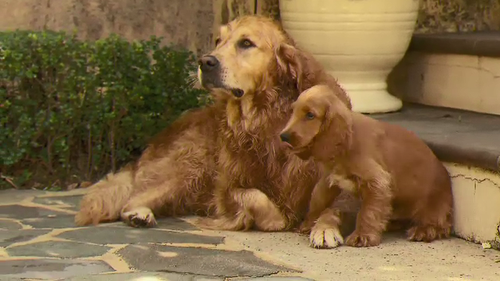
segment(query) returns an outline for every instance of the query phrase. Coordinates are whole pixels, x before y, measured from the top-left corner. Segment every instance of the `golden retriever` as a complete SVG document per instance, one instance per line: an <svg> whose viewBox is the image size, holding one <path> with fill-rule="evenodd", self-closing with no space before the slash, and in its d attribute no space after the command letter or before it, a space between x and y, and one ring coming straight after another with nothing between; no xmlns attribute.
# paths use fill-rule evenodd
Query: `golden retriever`
<svg viewBox="0 0 500 281"><path fill-rule="evenodd" d="M212 91L214 104L187 113L153 139L138 161L96 183L84 197L75 220L79 226L121 219L133 227L150 227L156 224L155 216L176 216L194 214L211 216L199 222L202 226L215 229L242 230L253 228L265 231L288 230L302 220L305 215L312 190L320 176L313 161L303 161L283 146L279 138L279 134L291 114L291 105L302 91L318 83L324 83L335 89L345 106L350 109L349 98L336 82L311 55L299 49L278 24L264 17L246 16L235 20L221 27L214 51L200 58L198 76L202 86Z"/></svg>
<svg viewBox="0 0 500 281"><path fill-rule="evenodd" d="M332 202L343 189L361 197L361 207L356 220L356 229L345 239L348 246L363 247L380 245L382 232L386 229L389 219L410 219L413 226L407 232L409 240L429 242L440 238L449 237L452 223L452 194L450 177L446 169L426 144L412 133L398 126L378 121L362 114L353 112L337 97L338 89L323 85L317 85L303 92L294 104L292 116L280 136L298 156L305 160L312 157L323 170L323 176L313 191L309 212L301 227L304 231L312 228L310 235L311 246L333 248L344 242L339 230L340 219L336 210L330 207Z"/></svg>

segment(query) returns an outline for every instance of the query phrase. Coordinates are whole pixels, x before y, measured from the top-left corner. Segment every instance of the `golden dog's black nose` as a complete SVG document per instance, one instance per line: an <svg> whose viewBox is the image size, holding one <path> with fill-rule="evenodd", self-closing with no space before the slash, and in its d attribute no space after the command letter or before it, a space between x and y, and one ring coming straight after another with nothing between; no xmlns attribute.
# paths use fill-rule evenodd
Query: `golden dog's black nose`
<svg viewBox="0 0 500 281"><path fill-rule="evenodd" d="M280 136L281 141L289 143L290 141L290 137L291 137L289 133L282 133Z"/></svg>
<svg viewBox="0 0 500 281"><path fill-rule="evenodd" d="M210 71L217 68L219 66L219 62L217 58L215 56L209 55L205 55L198 60L198 63L202 71Z"/></svg>

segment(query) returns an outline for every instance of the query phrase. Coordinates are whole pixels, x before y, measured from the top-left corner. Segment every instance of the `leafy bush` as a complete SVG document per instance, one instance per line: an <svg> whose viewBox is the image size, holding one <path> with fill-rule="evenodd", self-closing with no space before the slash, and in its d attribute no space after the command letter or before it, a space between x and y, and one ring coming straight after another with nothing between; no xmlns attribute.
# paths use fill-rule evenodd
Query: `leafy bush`
<svg viewBox="0 0 500 281"><path fill-rule="evenodd" d="M187 109L199 106L205 92L192 88L192 74L195 69L194 58L190 52L160 45L162 39L154 38L130 43L116 35L93 42L85 42L64 33L46 31L42 32L16 31L0 33L0 169L1 173L0 188L13 185L24 187L36 185L46 188L59 188L70 183L93 180L129 161L143 150L148 139L170 123Z"/></svg>

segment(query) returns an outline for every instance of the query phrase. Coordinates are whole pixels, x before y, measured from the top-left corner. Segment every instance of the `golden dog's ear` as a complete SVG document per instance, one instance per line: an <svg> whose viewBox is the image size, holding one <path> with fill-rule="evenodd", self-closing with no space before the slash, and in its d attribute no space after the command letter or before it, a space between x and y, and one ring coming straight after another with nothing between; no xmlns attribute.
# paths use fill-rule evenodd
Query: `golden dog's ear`
<svg viewBox="0 0 500 281"><path fill-rule="evenodd" d="M283 81L287 81L293 84L299 92L301 92L315 85L316 81L315 73L317 73L318 66L316 61L312 57L311 55L298 49L294 46L290 44L284 43L279 46L276 51L276 55L277 61L279 78Z"/></svg>
<svg viewBox="0 0 500 281"><path fill-rule="evenodd" d="M327 108L320 130L313 143L312 150L313 155L317 156L336 157L349 149L352 139L352 129L353 125L352 114L350 110L336 97L332 97L326 104Z"/></svg>

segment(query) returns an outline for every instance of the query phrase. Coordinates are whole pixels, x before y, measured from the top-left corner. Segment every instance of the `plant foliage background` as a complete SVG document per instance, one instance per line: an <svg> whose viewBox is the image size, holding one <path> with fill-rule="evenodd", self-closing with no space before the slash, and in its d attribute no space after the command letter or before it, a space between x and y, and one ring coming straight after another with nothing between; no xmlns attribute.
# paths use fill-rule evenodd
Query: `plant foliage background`
<svg viewBox="0 0 500 281"><path fill-rule="evenodd" d="M165 127L187 109L200 106L205 99L206 92L192 88L192 74L196 68L193 54L188 51L161 45L161 39L153 37L148 41L129 42L115 35L93 42L78 41L75 36L47 31L42 32L16 31L0 33L0 169L1 173L0 188L16 186L20 188L37 186L43 188L63 188L70 183L92 181L117 168L140 154L149 138Z"/></svg>

